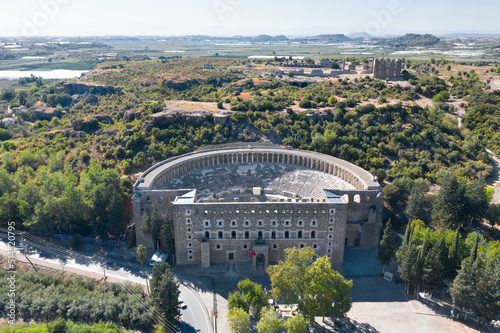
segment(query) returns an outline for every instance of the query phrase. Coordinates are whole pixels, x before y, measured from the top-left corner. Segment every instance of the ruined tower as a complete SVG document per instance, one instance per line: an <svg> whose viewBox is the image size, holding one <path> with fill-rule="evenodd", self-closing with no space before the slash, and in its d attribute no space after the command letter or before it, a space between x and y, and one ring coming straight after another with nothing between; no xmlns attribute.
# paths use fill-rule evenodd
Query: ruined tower
<svg viewBox="0 0 500 333"><path fill-rule="evenodd" d="M391 58L383 59L385 58L379 59L375 58L373 62L373 70L374 78L382 79L386 79L397 78L401 76L402 65L402 61L399 59L389 59Z"/></svg>

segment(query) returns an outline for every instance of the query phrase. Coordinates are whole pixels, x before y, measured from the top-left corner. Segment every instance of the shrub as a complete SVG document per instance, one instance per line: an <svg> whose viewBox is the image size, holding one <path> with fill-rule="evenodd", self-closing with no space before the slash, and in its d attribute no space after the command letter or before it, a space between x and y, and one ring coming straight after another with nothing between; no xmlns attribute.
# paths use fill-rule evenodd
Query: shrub
<svg viewBox="0 0 500 333"><path fill-rule="evenodd" d="M307 109L312 107L312 104L310 100L306 99L299 101L299 106L300 108L304 108Z"/></svg>
<svg viewBox="0 0 500 333"><path fill-rule="evenodd" d="M59 319L57 320L47 324L47 328L49 333L57 333L66 332L68 328L66 322Z"/></svg>
<svg viewBox="0 0 500 333"><path fill-rule="evenodd" d="M4 141L9 140L12 138L12 134L7 130L2 128L0 128L0 141Z"/></svg>
<svg viewBox="0 0 500 333"><path fill-rule="evenodd" d="M69 241L71 249L76 250L78 250L82 248L83 246L83 237L79 234L75 234L70 237Z"/></svg>

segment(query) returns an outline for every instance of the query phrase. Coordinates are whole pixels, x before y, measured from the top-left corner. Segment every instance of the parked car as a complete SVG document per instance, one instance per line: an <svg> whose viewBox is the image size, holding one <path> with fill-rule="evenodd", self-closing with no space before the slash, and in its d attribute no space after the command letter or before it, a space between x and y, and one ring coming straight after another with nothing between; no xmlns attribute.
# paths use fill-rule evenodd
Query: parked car
<svg viewBox="0 0 500 333"><path fill-rule="evenodd" d="M156 252L152 257L150 262L150 266L154 266L157 262L164 262L168 259L168 255L169 254L165 253Z"/></svg>

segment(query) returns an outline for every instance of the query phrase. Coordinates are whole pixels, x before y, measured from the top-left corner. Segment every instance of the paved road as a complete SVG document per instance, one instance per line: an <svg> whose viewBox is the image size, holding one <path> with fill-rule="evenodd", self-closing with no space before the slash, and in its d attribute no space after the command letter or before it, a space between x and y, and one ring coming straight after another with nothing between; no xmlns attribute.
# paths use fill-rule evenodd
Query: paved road
<svg viewBox="0 0 500 333"><path fill-rule="evenodd" d="M145 280L140 271L140 266L127 262L123 262L113 259L92 257L78 253L67 252L56 247L42 245L35 242L27 242L28 246L29 259L36 265L40 265L69 272L94 278L101 278L104 274L104 269L109 282L119 282L128 281L134 283L145 285ZM181 310L183 332L189 333L194 332L212 333L213 331L206 308L199 296L197 291L181 284L180 289L181 293L180 298L187 306ZM7 249L7 241L5 235L0 235L0 252L6 255ZM26 261L23 256L19 255L17 260ZM148 266L147 271L150 278L152 271ZM20 241L20 236L17 234L17 240Z"/></svg>
<svg viewBox="0 0 500 333"><path fill-rule="evenodd" d="M181 296L181 300L187 305L185 309L181 309L181 313L183 321L183 332L188 333L198 332L209 333L213 332L211 323L202 302L197 294L197 292L181 284L180 286Z"/></svg>

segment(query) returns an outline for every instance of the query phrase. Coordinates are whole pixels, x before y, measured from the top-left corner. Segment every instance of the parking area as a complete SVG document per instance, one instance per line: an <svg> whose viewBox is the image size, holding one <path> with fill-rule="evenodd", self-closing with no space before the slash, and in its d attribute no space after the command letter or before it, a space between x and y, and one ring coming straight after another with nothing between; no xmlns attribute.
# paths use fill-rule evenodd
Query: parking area
<svg viewBox="0 0 500 333"><path fill-rule="evenodd" d="M472 322L463 323L448 318L449 310L437 307L432 308L425 303L406 295L403 290L405 285L387 281L380 277L376 278L367 278L353 279L353 290L352 295L353 305L348 317L354 325L352 332L378 332L389 333L410 332L414 333L477 332L485 331L487 329ZM348 330L341 330L347 333Z"/></svg>

